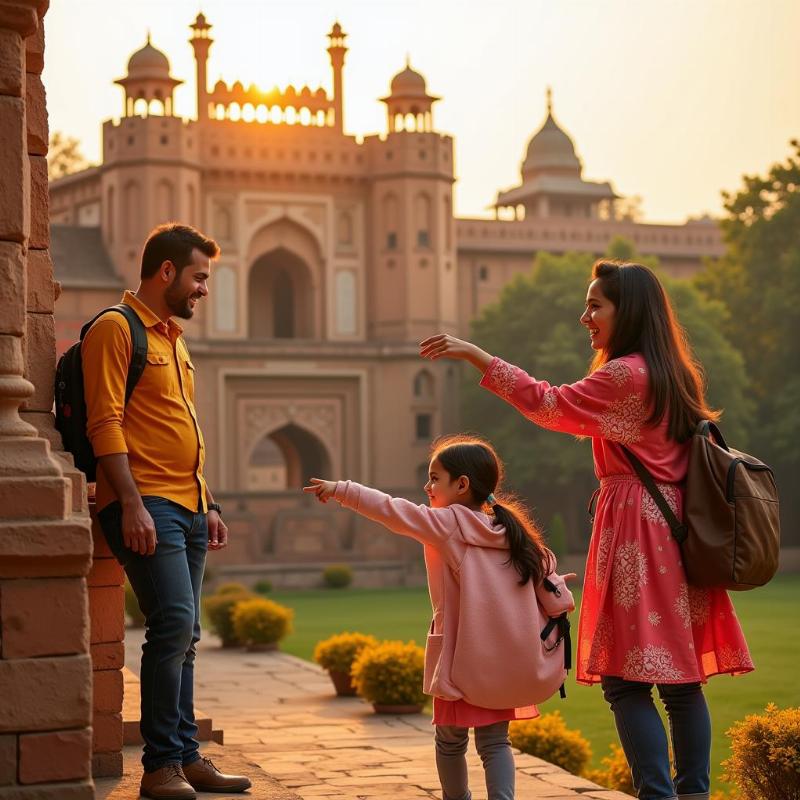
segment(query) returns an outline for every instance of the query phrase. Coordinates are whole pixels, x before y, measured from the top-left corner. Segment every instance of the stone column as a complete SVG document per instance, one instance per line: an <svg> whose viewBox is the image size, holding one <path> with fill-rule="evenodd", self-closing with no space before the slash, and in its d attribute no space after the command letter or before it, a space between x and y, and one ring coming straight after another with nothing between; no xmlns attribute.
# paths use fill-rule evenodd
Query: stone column
<svg viewBox="0 0 800 800"><path fill-rule="evenodd" d="M0 186L0 378L0 800L38 799L87 800L95 795L91 778L91 669L86 575L91 563L92 541L82 478L51 453L50 443L58 441L53 430L51 409L55 351L53 316L55 293L50 258L46 158L48 134L44 89L40 80L44 49L43 19L48 0L0 0Z"/></svg>

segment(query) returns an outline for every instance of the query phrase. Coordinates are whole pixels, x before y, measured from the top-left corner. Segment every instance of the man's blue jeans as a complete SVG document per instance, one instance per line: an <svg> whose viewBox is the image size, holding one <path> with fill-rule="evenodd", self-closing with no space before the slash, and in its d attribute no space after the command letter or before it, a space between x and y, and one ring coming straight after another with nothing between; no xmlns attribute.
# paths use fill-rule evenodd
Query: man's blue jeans
<svg viewBox="0 0 800 800"><path fill-rule="evenodd" d="M155 553L149 557L135 554L123 545L120 504L114 501L97 515L110 548L124 568L146 620L146 631L141 663L141 733L144 741L143 764L145 771L151 772L171 763L191 763L199 758L193 702L193 685L195 646L200 637L200 594L208 542L206 514L192 512L165 498L145 495L143 502L154 521L158 539Z"/></svg>
<svg viewBox="0 0 800 800"><path fill-rule="evenodd" d="M620 740L632 773L633 784L639 800L663 800L676 797L685 798L696 796L696 800L708 797L710 768L711 724L707 706L700 683L674 684L658 684L657 689L667 711L674 755L676 775L674 781L671 775L667 737L651 693L653 684L625 680L619 677L603 676L601 680L604 695L613 712Z"/></svg>

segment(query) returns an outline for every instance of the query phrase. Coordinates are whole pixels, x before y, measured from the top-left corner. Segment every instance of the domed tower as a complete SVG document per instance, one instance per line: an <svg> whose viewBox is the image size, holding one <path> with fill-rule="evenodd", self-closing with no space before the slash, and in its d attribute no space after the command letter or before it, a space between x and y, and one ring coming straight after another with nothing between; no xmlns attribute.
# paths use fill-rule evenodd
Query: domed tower
<svg viewBox="0 0 800 800"><path fill-rule="evenodd" d="M124 116L128 117L138 114L146 117L151 113L153 101L160 104L163 115L173 116L173 95L175 87L184 82L170 76L170 65L167 56L151 44L149 31L146 42L142 48L132 54L128 62L126 76L115 81L125 91Z"/></svg>
<svg viewBox="0 0 800 800"><path fill-rule="evenodd" d="M575 151L575 145L570 137L554 119L552 107L552 91L547 89L547 116L541 127L530 139L521 168L522 185L498 193L496 208L512 207L518 217L520 207L524 208L524 217L575 217L590 218L597 217L601 203L611 203L617 196L610 184L586 181L582 177L582 164Z"/></svg>
<svg viewBox="0 0 800 800"><path fill-rule="evenodd" d="M388 132L385 138L374 136L366 139L371 176L370 228L372 232L370 310L369 330L374 338L406 342L417 341L432 330L456 330L457 314L456 267L452 204L453 164L452 138L434 131L432 105L439 99L428 92L425 78L408 63L391 79L389 95L381 99L387 109Z"/></svg>
<svg viewBox="0 0 800 800"><path fill-rule="evenodd" d="M401 131L431 132L433 128L432 105L441 98L428 94L424 77L410 66L410 61L407 56L405 68L394 76L391 82L389 96L380 99L387 105L388 129L390 133Z"/></svg>
<svg viewBox="0 0 800 800"><path fill-rule="evenodd" d="M138 281L141 248L148 231L157 224L173 220L201 226L199 140L193 131L194 121L186 122L174 114L173 91L182 81L170 76L170 64L166 55L151 45L149 34L146 44L129 58L126 76L114 82L125 91L125 115L119 120L107 120L103 126L103 168L101 172L102 222L104 241L114 263L128 286L135 286Z"/></svg>

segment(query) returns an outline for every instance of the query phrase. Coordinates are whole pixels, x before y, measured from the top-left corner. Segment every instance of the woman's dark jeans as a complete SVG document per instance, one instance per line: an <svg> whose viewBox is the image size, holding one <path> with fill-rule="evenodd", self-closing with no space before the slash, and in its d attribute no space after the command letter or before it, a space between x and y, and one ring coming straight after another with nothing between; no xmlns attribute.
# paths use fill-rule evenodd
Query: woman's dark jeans
<svg viewBox="0 0 800 800"><path fill-rule="evenodd" d="M709 789L711 725L708 709L700 683L674 684L658 684L657 689L667 711L674 755L676 775L674 781L671 775L667 737L660 717L653 701L651 683L628 681L614 676L603 676L601 681L604 695L611 707L622 746L632 773L633 784L639 800L657 800L694 795L707 796Z"/></svg>
<svg viewBox="0 0 800 800"><path fill-rule="evenodd" d="M171 763L191 763L199 758L193 702L193 685L195 646L200 637L200 593L208 542L206 514L192 512L165 498L145 496L143 501L155 524L158 542L153 556L141 556L124 547L121 529L121 506L115 501L97 515L110 548L124 568L146 620L146 631L141 664L141 732L144 742L142 764L148 773Z"/></svg>

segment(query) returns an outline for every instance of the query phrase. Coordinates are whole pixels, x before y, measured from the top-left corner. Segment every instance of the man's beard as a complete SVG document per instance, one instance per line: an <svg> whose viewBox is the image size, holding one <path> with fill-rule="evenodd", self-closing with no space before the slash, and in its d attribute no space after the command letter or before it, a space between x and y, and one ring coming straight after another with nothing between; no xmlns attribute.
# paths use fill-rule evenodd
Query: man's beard
<svg viewBox="0 0 800 800"><path fill-rule="evenodd" d="M199 299L199 295L194 295L191 293L182 293L179 283L180 277L179 273L167 289L164 296L166 304L174 316L185 319L189 319L194 315L194 310L190 304L190 299Z"/></svg>

